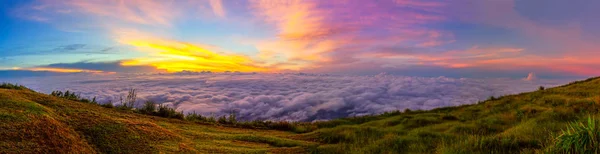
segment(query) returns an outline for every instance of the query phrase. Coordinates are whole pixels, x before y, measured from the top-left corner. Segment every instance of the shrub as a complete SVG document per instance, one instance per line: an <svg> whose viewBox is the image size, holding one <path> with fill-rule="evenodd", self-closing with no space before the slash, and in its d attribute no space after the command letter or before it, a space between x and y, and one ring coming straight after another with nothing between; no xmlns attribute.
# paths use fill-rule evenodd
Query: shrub
<svg viewBox="0 0 600 154"><path fill-rule="evenodd" d="M78 94L74 93L76 92L71 92L67 90L67 91L64 92L60 91L54 91L49 95L56 97L62 98L74 101L77 101L85 103L100 104L96 101L96 97L93 97L91 100L87 98L83 98Z"/></svg>
<svg viewBox="0 0 600 154"><path fill-rule="evenodd" d="M158 116L168 118L184 119L185 117L182 112L177 112L176 110L165 105L160 104L158 107L158 112L155 114Z"/></svg>
<svg viewBox="0 0 600 154"><path fill-rule="evenodd" d="M2 89L6 89L21 90L31 90L26 87L22 85L7 83L2 83L1 85L0 83L0 88Z"/></svg>
<svg viewBox="0 0 600 154"><path fill-rule="evenodd" d="M447 114L447 115L442 116L442 120L459 120L457 116L456 118L456 116Z"/></svg>
<svg viewBox="0 0 600 154"><path fill-rule="evenodd" d="M114 106L112 102L108 102L106 103L101 105L102 107L109 108L114 108Z"/></svg>
<svg viewBox="0 0 600 154"><path fill-rule="evenodd" d="M231 113L228 118L228 123L231 124L236 124L237 122L236 116L235 113Z"/></svg>
<svg viewBox="0 0 600 154"><path fill-rule="evenodd" d="M184 118L189 121L204 122L208 122L208 118L196 113L195 111L192 113L190 113Z"/></svg>
<svg viewBox="0 0 600 154"><path fill-rule="evenodd" d="M596 146L600 144L600 130L597 125L599 121L588 116L587 123L582 122L578 122L570 123L566 129L562 131L560 135L556 137L556 141L554 147L557 152L572 153L600 153L600 147Z"/></svg>
<svg viewBox="0 0 600 154"><path fill-rule="evenodd" d="M220 117L219 117L217 121L218 123L223 124L228 124L228 121L226 116L224 115Z"/></svg>
<svg viewBox="0 0 600 154"><path fill-rule="evenodd" d="M143 114L146 114L151 115L155 114L156 110L156 104L154 102L150 101L146 101L143 106L142 108L138 109L139 112Z"/></svg>

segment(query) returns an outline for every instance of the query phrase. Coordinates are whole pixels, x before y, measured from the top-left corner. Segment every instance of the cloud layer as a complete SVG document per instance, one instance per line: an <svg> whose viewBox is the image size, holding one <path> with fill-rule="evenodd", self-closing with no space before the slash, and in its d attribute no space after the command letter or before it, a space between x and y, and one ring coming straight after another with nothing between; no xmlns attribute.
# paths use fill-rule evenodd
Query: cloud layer
<svg viewBox="0 0 600 154"><path fill-rule="evenodd" d="M117 101L119 96L124 96L129 88L135 88L139 90L138 96L143 100L151 100L173 106L178 110L186 112L196 111L205 115L213 114L218 115L235 112L244 120L281 120L304 121L325 120L334 118L382 113L388 111L410 109L415 110L420 109L424 110L447 106L454 106L474 103L480 100L484 100L490 96L498 96L534 90L539 86L552 86L567 83L563 80L535 80L529 81L521 79L460 79L441 77L432 78L396 76L381 74L374 76L348 76L305 74L259 74L225 73L221 74L207 73L180 73L176 74L126 75L115 74L101 75L78 74L50 77L37 77L1 80L20 83L42 92L48 93L54 90L68 90L80 92L83 97L90 97L97 96L102 103L110 100Z"/></svg>

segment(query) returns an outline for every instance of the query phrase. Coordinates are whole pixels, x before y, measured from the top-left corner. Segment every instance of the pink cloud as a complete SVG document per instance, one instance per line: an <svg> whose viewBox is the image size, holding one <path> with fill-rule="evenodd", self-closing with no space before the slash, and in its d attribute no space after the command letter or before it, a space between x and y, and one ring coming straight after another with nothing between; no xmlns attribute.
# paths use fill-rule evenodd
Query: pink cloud
<svg viewBox="0 0 600 154"><path fill-rule="evenodd" d="M212 8L214 14L219 17L223 17L222 18L226 16L226 12L222 2L222 0L209 0L209 3Z"/></svg>
<svg viewBox="0 0 600 154"><path fill-rule="evenodd" d="M257 47L261 52L262 57L266 59L280 57L281 61L301 61L296 68L300 69L315 65L337 61L331 54L354 54L343 49L350 45L374 46L382 42L393 43L413 41L415 46L429 47L441 45L453 41L450 34L427 28L420 28L419 25L428 24L443 21L444 17L431 11L443 5L438 3L414 1L391 1L378 3L369 1L281 1L257 0L252 3L251 7L257 16L274 25L278 33L278 38L258 41ZM421 8L416 11L407 8L416 8ZM370 34L379 30L379 33Z"/></svg>

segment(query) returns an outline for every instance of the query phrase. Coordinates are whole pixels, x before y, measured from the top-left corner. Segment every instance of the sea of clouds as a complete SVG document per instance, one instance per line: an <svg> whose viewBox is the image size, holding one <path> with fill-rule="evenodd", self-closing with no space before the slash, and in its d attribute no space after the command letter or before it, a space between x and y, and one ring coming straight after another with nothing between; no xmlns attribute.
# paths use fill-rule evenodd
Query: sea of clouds
<svg viewBox="0 0 600 154"><path fill-rule="evenodd" d="M352 76L308 74L276 74L212 73L181 73L179 74L123 74L103 75L79 74L58 76L0 79L6 82L23 84L39 92L48 93L54 90L66 90L75 91L88 98L96 97L102 103L112 101L117 105L120 96L126 96L129 89L134 88L138 90L139 105L145 100L150 100L172 106L180 111L201 113L205 115L219 115L234 112L243 120L276 120L307 121L324 120L342 117L376 114L388 111L409 109L414 110L426 110L441 107L475 103L493 96L498 96L536 90L540 85L549 87L567 83L569 80L530 80L501 78L489 79L476 79L436 77L432 78L397 76L382 74L371 76Z"/></svg>

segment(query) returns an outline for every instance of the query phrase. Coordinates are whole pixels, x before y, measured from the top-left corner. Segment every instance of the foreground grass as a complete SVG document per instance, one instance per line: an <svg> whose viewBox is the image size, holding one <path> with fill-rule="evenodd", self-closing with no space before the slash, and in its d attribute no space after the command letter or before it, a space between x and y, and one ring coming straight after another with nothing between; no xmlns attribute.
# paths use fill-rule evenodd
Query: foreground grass
<svg viewBox="0 0 600 154"><path fill-rule="evenodd" d="M105 108L88 103L76 102L24 90L10 90L0 89L0 153L20 152L29 153L49 152L68 153L210 153L383 153L591 153L598 152L600 108L600 79L594 78L550 89L541 88L537 91L491 99L477 104L443 108L426 111L411 111L387 113L380 115L337 119L325 122L281 124L271 128L283 128L288 131L240 128L239 124L229 121L227 125L222 125L203 118L191 118L201 121L160 118L121 110ZM259 124L269 124L264 122L255 122Z"/></svg>
<svg viewBox="0 0 600 154"><path fill-rule="evenodd" d="M300 135L307 139L324 144L316 149L320 153L594 153L599 151L600 132L598 126L600 103L600 79L594 78L559 87L540 90L533 92L495 98L476 104L436 109L429 111L413 111L390 113L378 116L363 117L340 119L320 124L329 128L320 128L315 131Z"/></svg>

